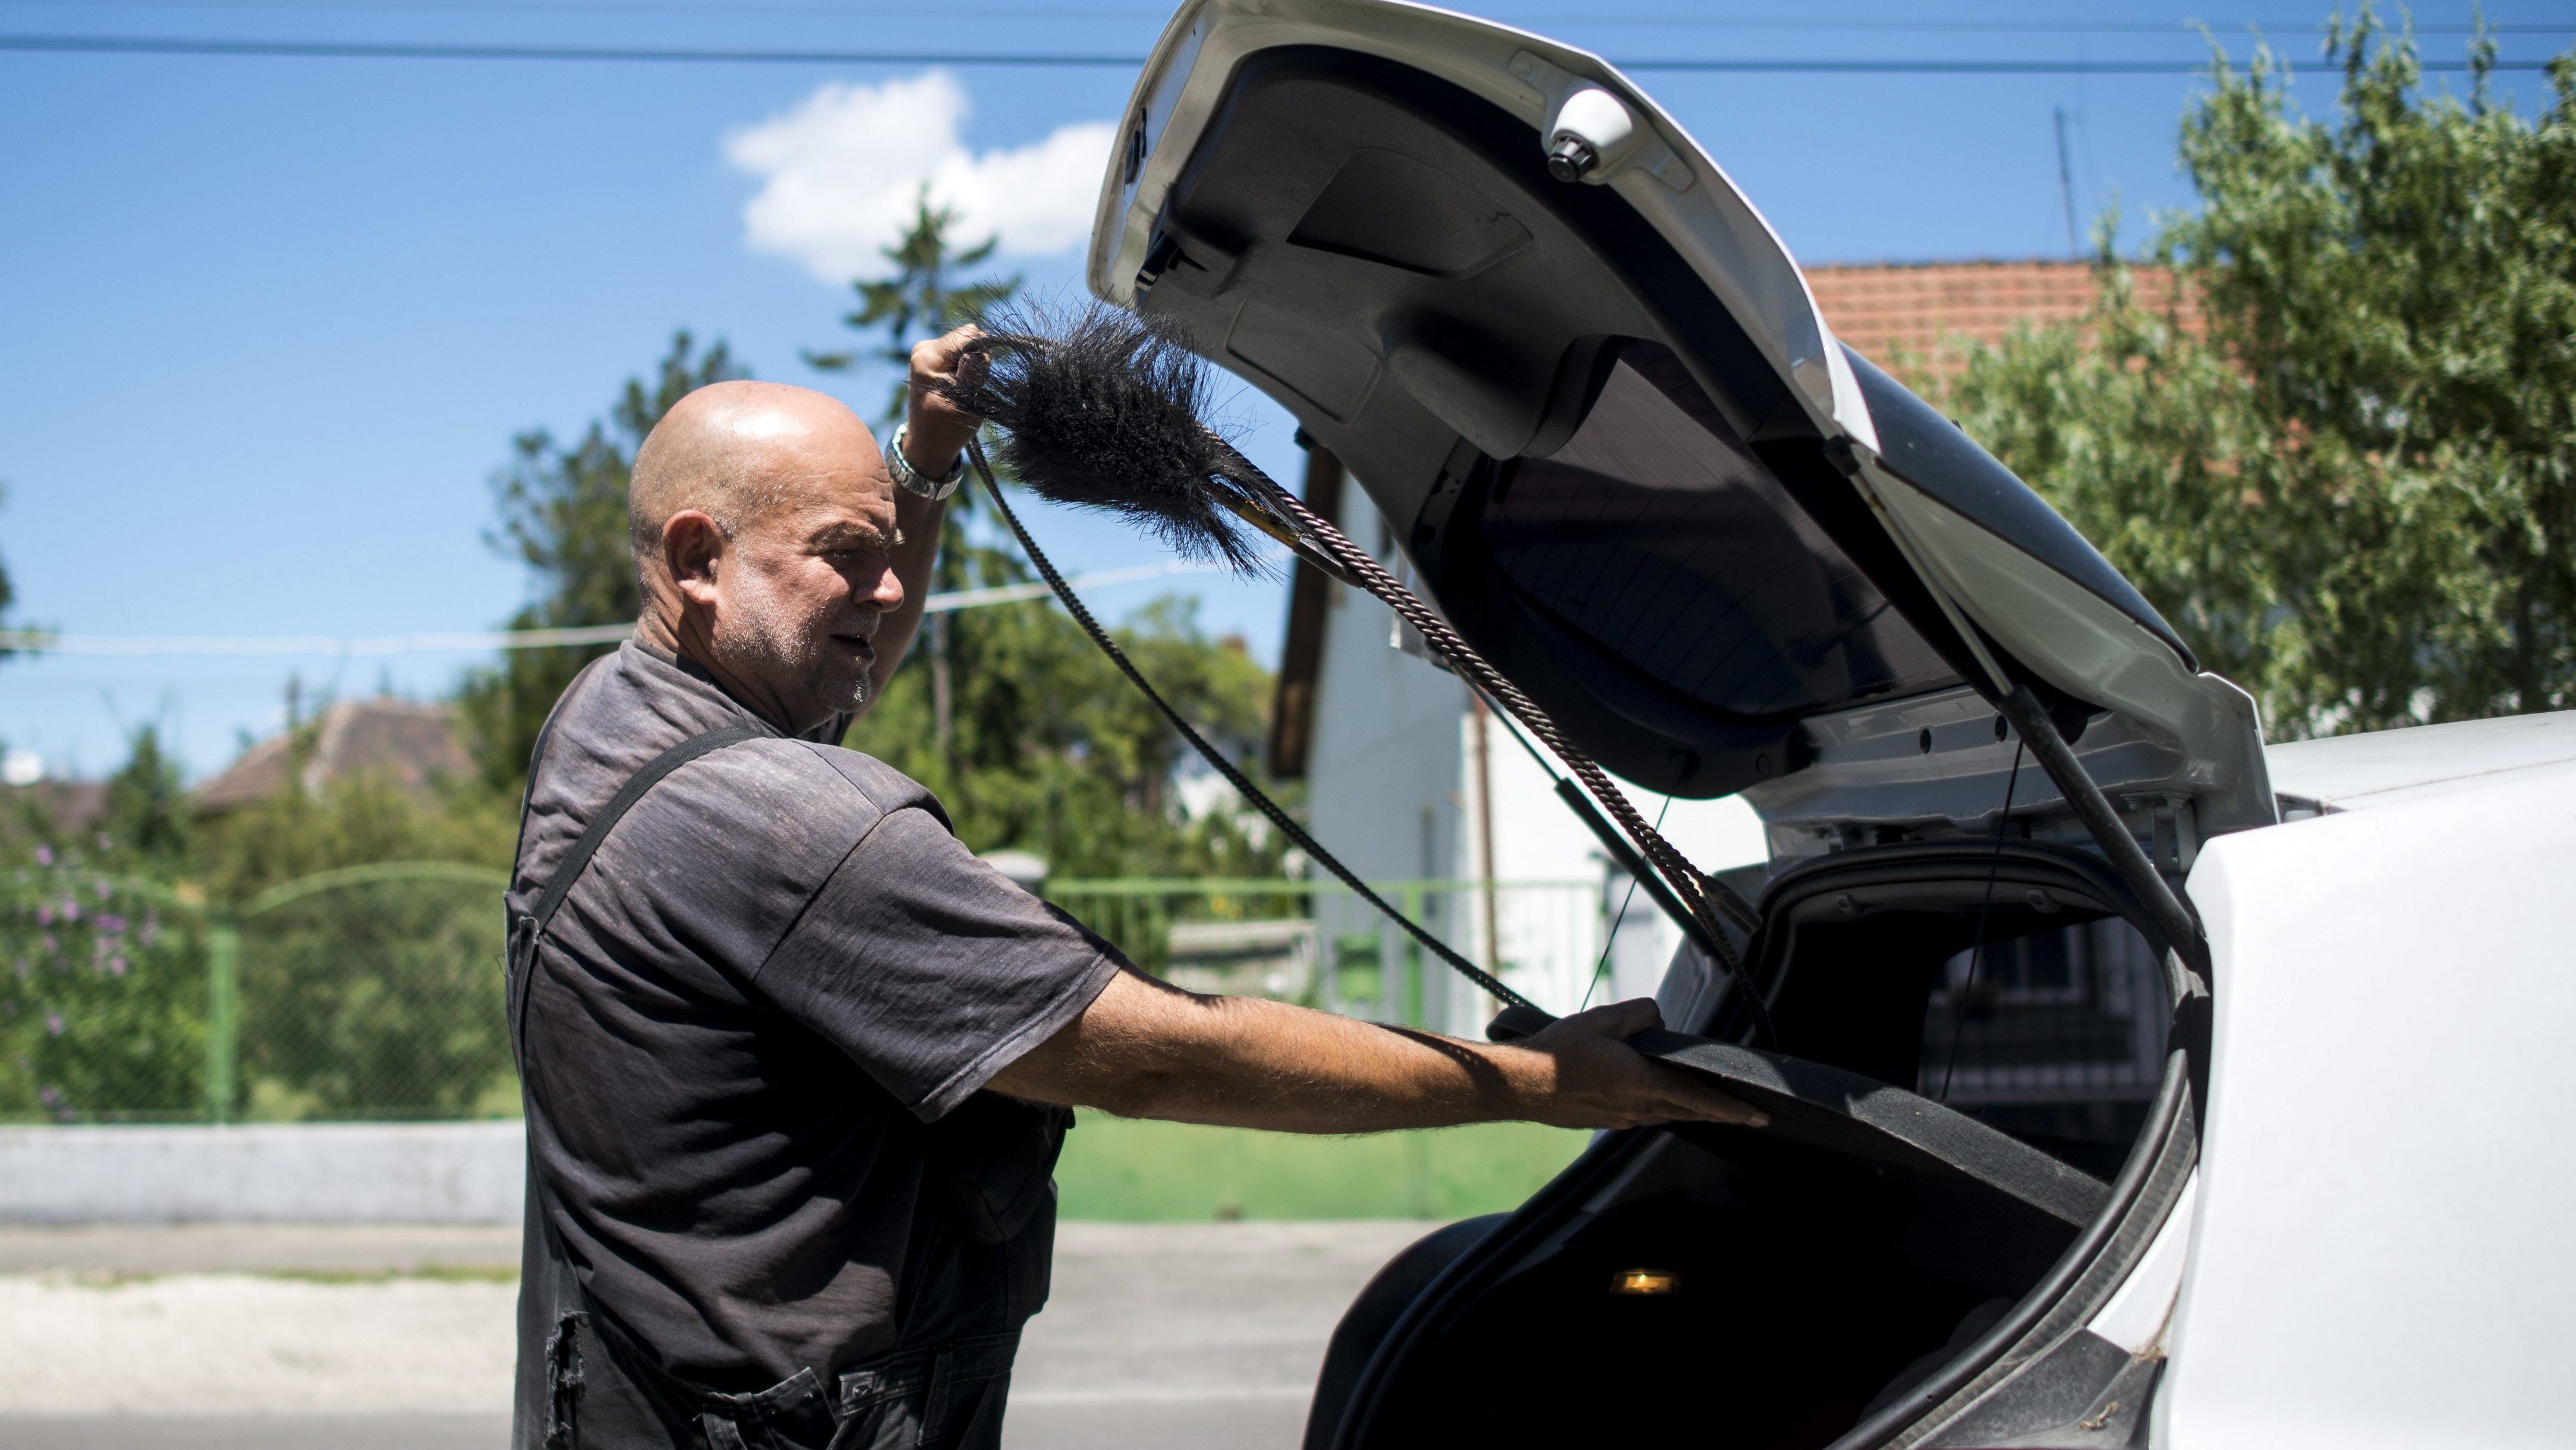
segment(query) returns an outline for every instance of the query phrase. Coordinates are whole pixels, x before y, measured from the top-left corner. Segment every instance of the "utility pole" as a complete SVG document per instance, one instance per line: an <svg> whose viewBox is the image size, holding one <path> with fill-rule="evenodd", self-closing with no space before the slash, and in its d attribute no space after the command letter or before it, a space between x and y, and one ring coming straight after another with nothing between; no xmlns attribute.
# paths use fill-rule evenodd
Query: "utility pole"
<svg viewBox="0 0 2576 1450"><path fill-rule="evenodd" d="M946 611L928 616L934 736L936 750L953 786L956 772L953 732L953 680L949 620Z"/></svg>
<svg viewBox="0 0 2576 1450"><path fill-rule="evenodd" d="M2067 138L2065 109L2061 105L2053 111L2061 197L2070 260L2081 260L2082 254L2077 231L2075 207L2072 195L2071 171Z"/></svg>
<svg viewBox="0 0 2576 1450"><path fill-rule="evenodd" d="M1470 739L1475 809L1478 892L1486 970L1499 975L1502 966L1499 947L1493 814L1494 805L1490 761L1490 712L1480 692L1469 689ZM1499 1002L1487 1002L1488 1011L1499 1010Z"/></svg>

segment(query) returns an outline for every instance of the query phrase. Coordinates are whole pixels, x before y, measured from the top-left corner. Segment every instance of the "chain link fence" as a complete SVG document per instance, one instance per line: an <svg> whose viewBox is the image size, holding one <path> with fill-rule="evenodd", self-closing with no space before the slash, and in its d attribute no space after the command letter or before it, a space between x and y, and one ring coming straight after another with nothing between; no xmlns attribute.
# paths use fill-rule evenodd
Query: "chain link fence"
<svg viewBox="0 0 2576 1450"><path fill-rule="evenodd" d="M1191 990L1262 996L1369 1019L1468 1033L1479 1032L1494 1006L1338 881L1246 880L1067 881L1049 884L1046 896L1114 944L1142 969ZM1398 908L1551 1012L1569 1012L1582 1003L1602 956L1606 927L1602 883L1551 881L1482 884L1449 879L1374 883Z"/></svg>
<svg viewBox="0 0 2576 1450"><path fill-rule="evenodd" d="M443 863L400 863L350 868L291 881L234 905L212 903L187 886L73 870L35 869L0 886L0 1120L61 1122L430 1119L509 1115L519 1106L502 1014L501 871Z"/></svg>
<svg viewBox="0 0 2576 1450"><path fill-rule="evenodd" d="M310 875L233 904L209 901L191 886L47 866L0 877L0 1122L438 1120L516 1115L520 1108L504 1013L503 872L447 863L385 863ZM1266 996L1369 1018L1473 1032L1490 1007L1339 884L1276 879L1054 882L1044 894L1122 949L1141 969L1195 990ZM1389 882L1384 893L1431 927L1554 1011L1580 1002L1602 950L1604 924L1599 883Z"/></svg>

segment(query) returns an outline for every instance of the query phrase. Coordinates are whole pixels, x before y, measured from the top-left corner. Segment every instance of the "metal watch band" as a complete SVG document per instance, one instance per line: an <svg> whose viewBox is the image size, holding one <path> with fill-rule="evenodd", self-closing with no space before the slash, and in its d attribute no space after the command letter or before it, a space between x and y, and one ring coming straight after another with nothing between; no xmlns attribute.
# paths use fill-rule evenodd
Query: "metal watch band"
<svg viewBox="0 0 2576 1450"><path fill-rule="evenodd" d="M904 446L908 433L908 423L898 426L885 451L886 461L891 475L897 486L923 499L936 502L946 499L958 489L964 478L967 464L962 452L945 477L937 479L927 478L914 467L905 452Z"/></svg>

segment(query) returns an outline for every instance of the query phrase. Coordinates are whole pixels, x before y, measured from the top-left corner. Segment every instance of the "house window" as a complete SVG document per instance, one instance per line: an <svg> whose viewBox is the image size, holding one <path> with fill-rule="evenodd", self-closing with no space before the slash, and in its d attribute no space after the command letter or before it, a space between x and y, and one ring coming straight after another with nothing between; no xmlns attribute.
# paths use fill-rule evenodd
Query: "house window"
<svg viewBox="0 0 2576 1450"><path fill-rule="evenodd" d="M2145 937L2121 919L2107 918L1986 943L1945 961L1927 1003L1917 1090L2081 1165L2117 1167L2162 1079L2169 1003L2161 966Z"/></svg>

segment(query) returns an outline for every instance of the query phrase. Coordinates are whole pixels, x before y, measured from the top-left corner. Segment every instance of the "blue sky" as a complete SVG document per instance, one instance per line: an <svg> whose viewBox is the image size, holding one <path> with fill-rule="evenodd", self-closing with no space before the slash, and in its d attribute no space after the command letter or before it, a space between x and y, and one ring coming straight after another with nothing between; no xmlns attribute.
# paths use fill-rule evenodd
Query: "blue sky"
<svg viewBox="0 0 2576 1450"><path fill-rule="evenodd" d="M527 581L482 541L493 514L488 479L519 429L575 433L683 327L727 340L761 377L824 386L873 411L881 384L816 376L797 351L838 344L845 287L816 274L845 264L874 198L933 173L1021 251L1009 259L1044 294L1079 285L1061 208L1024 183L1122 108L1133 75L1119 70L956 70L944 81L917 68L209 58L0 53L0 553L19 591L18 619L83 634L357 635L488 629L521 602ZM2050 256L2065 252L2052 114L2067 110L2078 208L2087 216L2117 199L2139 236L2147 213L2189 201L2172 159L2175 125L2198 82L2182 77L1663 77L1647 80L1808 262ZM0 33L685 46L1144 51L1165 12L1115 1L884 6L670 0L0 3ZM1524 0L1489 12L1610 55L2196 59L2205 43L2187 33L1891 29L1886 24L2214 25L2241 54L2250 20L2301 63L2316 55L2301 4L1815 4L1796 15L1844 29L1765 29L1776 8L1651 0ZM95 774L119 762L130 730L157 719L199 776L278 723L290 670L312 691L440 693L475 656L415 654L383 658L56 658L0 662L0 743L41 754L51 772ZM890 98L910 120L909 156L840 195L749 210L773 174ZM1035 525L1069 573L1152 561L1155 547L1102 521L1045 514ZM1274 656L1282 604L1276 588L1192 579L1205 623ZM1247 394L1235 409L1259 462L1293 470L1284 416ZM2506 24L2566 24L2563 9L2519 2L2487 8ZM2509 36L2506 56L2535 60L2566 44L2564 36ZM1104 591L1104 613L1131 611L1168 584ZM2465 23L2463 3L2419 9L2420 25ZM2313 109L2332 101L2322 73L2298 88ZM2456 59L2460 37L2430 35L2428 58ZM2545 88L2527 73L2505 83L2528 101Z"/></svg>

